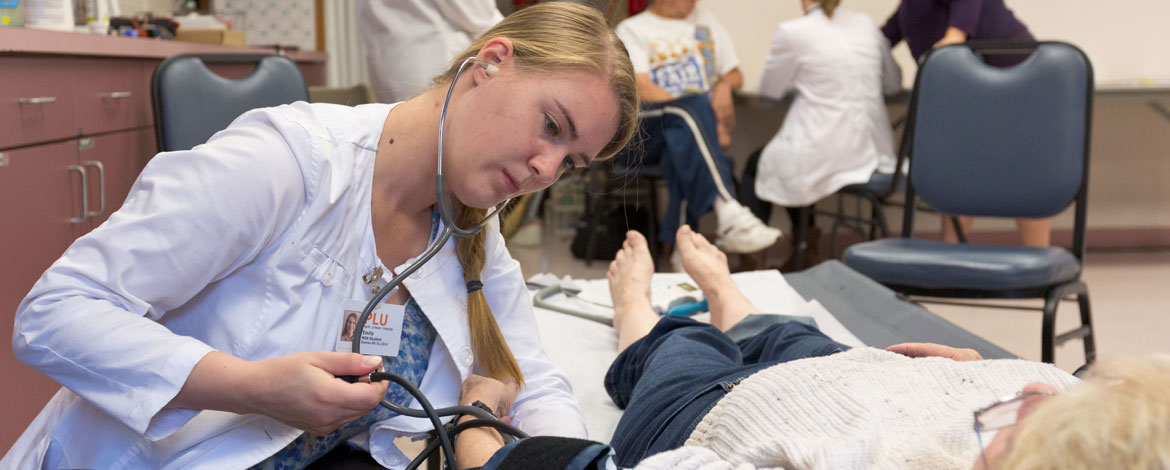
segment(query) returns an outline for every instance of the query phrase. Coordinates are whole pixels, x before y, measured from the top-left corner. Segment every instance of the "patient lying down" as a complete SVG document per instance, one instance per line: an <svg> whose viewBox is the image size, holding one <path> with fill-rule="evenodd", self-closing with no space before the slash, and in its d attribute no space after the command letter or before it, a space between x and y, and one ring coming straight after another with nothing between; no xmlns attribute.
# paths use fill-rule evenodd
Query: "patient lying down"
<svg viewBox="0 0 1170 470"><path fill-rule="evenodd" d="M983 360L975 351L922 343L896 345L884 350L869 348L850 349L821 334L815 327L762 315L732 283L724 255L701 236L682 226L676 240L686 270L706 294L711 313L711 324L678 317L659 317L651 310L649 292L653 265L643 237L631 231L607 274L614 303L620 354L605 377L606 388L616 404L626 410L611 441L619 466L643 469L689 468L743 470L757 468L812 469L882 468L983 469L1170 468L1170 358L1120 359L1094 367L1085 383L1050 365L1019 360Z"/></svg>

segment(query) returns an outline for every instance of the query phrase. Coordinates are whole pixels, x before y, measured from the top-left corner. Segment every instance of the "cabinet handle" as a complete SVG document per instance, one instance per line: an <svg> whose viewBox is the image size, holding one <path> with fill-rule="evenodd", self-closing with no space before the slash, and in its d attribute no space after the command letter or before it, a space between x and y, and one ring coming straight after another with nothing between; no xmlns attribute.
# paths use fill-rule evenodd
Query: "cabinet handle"
<svg viewBox="0 0 1170 470"><path fill-rule="evenodd" d="M22 104L40 104L55 103L57 99L56 97L46 96L41 97L23 98L18 98L18 102Z"/></svg>
<svg viewBox="0 0 1170 470"><path fill-rule="evenodd" d="M117 91L115 92L108 92L103 94L103 98L114 99L121 99L130 98L133 94L129 91Z"/></svg>
<svg viewBox="0 0 1170 470"><path fill-rule="evenodd" d="M81 217L74 217L69 220L72 223L78 224L84 222L88 216L88 193L87 176L85 168L83 166L75 165L68 165L68 171L77 171L81 176L81 181L82 189L81 191L82 213Z"/></svg>
<svg viewBox="0 0 1170 470"><path fill-rule="evenodd" d="M100 208L96 211L87 211L85 216L93 217L97 217L103 214L106 209L106 182L103 164L99 161L88 161L84 163L86 167L94 166L98 169L99 178ZM85 197L87 199L88 192Z"/></svg>

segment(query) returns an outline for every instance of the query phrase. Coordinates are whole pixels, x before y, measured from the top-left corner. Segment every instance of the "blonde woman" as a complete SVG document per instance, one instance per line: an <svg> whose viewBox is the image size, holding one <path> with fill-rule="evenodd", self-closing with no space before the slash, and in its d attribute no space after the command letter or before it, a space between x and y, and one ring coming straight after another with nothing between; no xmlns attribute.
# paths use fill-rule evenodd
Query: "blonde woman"
<svg viewBox="0 0 1170 470"><path fill-rule="evenodd" d="M475 59L455 83L446 120L443 168L460 227L471 225L506 198L548 187L566 170L611 157L627 143L636 128L638 104L634 74L625 50L597 11L577 4L557 3L526 8L495 26L463 51L430 90L401 103L347 107L301 103L248 112L206 143L188 151L159 154L145 169L123 207L104 225L78 240L41 278L17 311L13 343L17 358L64 385L3 459L2 468L301 468L350 440L361 444L381 466L402 467L404 460L391 441L431 430L427 422L393 415L377 404L384 398L409 406L413 401L399 388L380 383L348 383L335 376L366 374L381 366L414 382L436 407L482 402L532 435L584 436L584 422L565 377L543 354L519 266L509 255L494 222L477 236L450 242L388 299L399 314L400 347L383 357L337 352L341 325L352 302L361 303L423 250L438 229L435 180L440 106L457 69L469 56ZM480 430L458 444L460 463L483 462L494 433ZM487 447L470 446L483 438Z"/></svg>

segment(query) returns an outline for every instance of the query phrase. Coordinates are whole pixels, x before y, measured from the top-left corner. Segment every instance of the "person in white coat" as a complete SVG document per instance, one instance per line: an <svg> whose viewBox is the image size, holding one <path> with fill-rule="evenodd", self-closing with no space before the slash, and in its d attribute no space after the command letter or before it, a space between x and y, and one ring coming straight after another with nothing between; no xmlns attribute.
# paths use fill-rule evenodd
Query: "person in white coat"
<svg viewBox="0 0 1170 470"><path fill-rule="evenodd" d="M367 357L337 344L350 303L365 304L374 289L418 257L441 225L435 211L439 119L448 85L454 83L444 138L444 171L459 226L472 225L504 199L550 186L568 167L581 167L616 154L635 132L638 107L634 71L622 46L597 10L572 3L531 6L509 17L468 47L430 90L406 102L356 107L302 103L250 111L192 150L159 154L147 165L124 204L105 224L77 240L44 274L17 310L12 346L18 359L64 385L0 462L0 468L301 468L348 441L362 446L379 464L399 469L405 464L392 439L431 430L427 420L393 415L377 404L384 398L410 406L413 401L385 383L348 383L335 376L368 374L382 364L414 382L437 408L480 401L530 434L585 437L584 420L563 374L543 354L519 264L509 256L495 220L477 236L449 241L387 301L403 310L399 352ZM495 431L478 428L459 435L456 454L462 465L482 464L501 443ZM474 59L457 80L454 76L466 57Z"/></svg>
<svg viewBox="0 0 1170 470"><path fill-rule="evenodd" d="M405 100L428 88L432 78L440 74L451 60L475 38L504 18L493 0L358 0L356 4L359 29L363 40L371 84L379 101L389 103Z"/></svg>
<svg viewBox="0 0 1170 470"><path fill-rule="evenodd" d="M778 99L794 88L796 95L780 130L761 151L754 189L761 200L789 208L807 207L847 185L867 182L874 172L894 172L895 158L891 126L882 95L901 91L901 72L890 55L887 41L869 16L839 8L839 0L799 0L805 13L802 17L780 23L774 35L760 80L760 94ZM789 210L795 226L796 210Z"/></svg>

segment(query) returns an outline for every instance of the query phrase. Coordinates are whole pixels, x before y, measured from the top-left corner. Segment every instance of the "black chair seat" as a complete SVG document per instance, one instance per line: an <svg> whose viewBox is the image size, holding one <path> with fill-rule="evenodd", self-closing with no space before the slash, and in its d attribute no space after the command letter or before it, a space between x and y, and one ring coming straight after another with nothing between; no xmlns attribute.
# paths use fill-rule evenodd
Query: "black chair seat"
<svg viewBox="0 0 1170 470"><path fill-rule="evenodd" d="M905 192L907 178L903 177L898 179L898 186L892 191L890 191L894 174L890 173L885 173L875 172L867 182L844 186L838 191L851 194L863 194L884 195L888 193L893 194L900 194Z"/></svg>
<svg viewBox="0 0 1170 470"><path fill-rule="evenodd" d="M879 240L855 245L845 251L845 261L847 265L883 284L909 286L931 289L1008 290L1030 289L1061 284L1077 279L1080 273L1080 263L1069 251L1057 247L986 246L948 243L932 240L896 238Z"/></svg>

